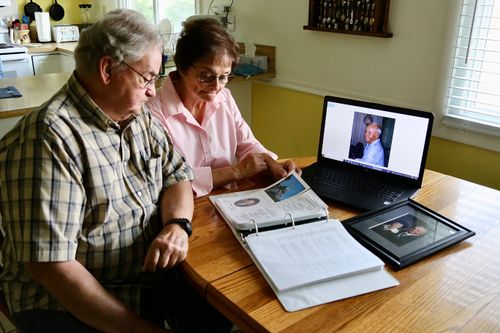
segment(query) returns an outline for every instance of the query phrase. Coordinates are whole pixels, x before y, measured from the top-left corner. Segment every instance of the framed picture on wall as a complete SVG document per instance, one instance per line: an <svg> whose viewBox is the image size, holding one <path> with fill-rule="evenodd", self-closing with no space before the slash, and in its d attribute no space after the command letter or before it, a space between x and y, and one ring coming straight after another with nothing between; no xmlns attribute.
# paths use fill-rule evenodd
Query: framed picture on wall
<svg viewBox="0 0 500 333"><path fill-rule="evenodd" d="M343 222L345 227L353 237L385 261L396 268L402 268L445 248L472 236L474 232L410 199L376 210L368 212L354 217Z"/></svg>

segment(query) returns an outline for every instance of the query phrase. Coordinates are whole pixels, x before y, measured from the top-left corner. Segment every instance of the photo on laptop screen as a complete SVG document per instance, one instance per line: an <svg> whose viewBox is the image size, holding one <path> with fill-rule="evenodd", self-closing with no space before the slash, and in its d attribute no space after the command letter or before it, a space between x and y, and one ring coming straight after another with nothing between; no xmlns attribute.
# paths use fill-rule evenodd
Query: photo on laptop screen
<svg viewBox="0 0 500 333"><path fill-rule="evenodd" d="M409 198L421 187L432 128L433 113L392 106L331 96L325 96L317 159L315 163L303 169L302 177L319 196L366 210L374 209Z"/></svg>
<svg viewBox="0 0 500 333"><path fill-rule="evenodd" d="M347 104L329 101L327 105L321 151L323 157L388 173L396 174L413 179L418 179L429 125L429 119L418 116Z"/></svg>

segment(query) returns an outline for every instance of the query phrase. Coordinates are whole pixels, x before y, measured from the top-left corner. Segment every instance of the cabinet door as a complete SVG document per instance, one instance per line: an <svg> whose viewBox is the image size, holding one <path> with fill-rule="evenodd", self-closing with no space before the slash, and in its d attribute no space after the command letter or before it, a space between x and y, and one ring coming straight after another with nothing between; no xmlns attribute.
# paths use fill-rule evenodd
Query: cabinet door
<svg viewBox="0 0 500 333"><path fill-rule="evenodd" d="M75 68L75 61L73 55L70 55L61 53L60 55L61 57L61 72L72 72Z"/></svg>
<svg viewBox="0 0 500 333"><path fill-rule="evenodd" d="M60 53L52 53L54 54L34 55L32 56L35 75L63 72L71 72L75 67L74 60L72 56Z"/></svg>
<svg viewBox="0 0 500 333"><path fill-rule="evenodd" d="M0 118L0 138L2 138L6 133L12 129L15 125L22 117L13 117L9 118Z"/></svg>
<svg viewBox="0 0 500 333"><path fill-rule="evenodd" d="M33 62L33 66L35 75L45 74L52 73L56 73L60 71L60 56L57 54L50 54L46 55L32 55Z"/></svg>

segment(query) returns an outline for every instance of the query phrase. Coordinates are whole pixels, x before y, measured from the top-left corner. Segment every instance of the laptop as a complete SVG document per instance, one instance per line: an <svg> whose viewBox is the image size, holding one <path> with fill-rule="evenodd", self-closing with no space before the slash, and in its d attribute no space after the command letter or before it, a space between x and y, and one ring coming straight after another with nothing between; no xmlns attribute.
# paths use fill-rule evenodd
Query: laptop
<svg viewBox="0 0 500 333"><path fill-rule="evenodd" d="M330 96L324 98L322 121L317 158L317 162L304 169L302 177L319 196L346 204L364 210L373 210L409 198L421 187L434 117L432 113L373 103Z"/></svg>

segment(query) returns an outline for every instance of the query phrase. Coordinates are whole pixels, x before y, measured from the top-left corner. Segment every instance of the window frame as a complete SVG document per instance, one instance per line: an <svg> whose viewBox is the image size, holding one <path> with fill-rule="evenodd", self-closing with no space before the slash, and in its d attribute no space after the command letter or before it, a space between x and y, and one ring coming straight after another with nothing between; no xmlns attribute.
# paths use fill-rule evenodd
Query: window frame
<svg viewBox="0 0 500 333"><path fill-rule="evenodd" d="M453 72L453 68L455 65L455 57L457 57L457 50L460 46L460 40L464 36L459 36L460 30L463 24L462 17L465 6L470 6L470 1L473 5L475 0L463 0L459 6L458 16L454 28L454 38L450 45L451 49L448 59L449 63L448 70L448 75L444 89L443 114L442 124L447 127L456 128L465 132L465 133L472 132L498 137L500 137L500 125L492 124L463 115L454 114L448 110L450 92L454 77ZM500 104L496 106L500 109ZM497 117L500 119L500 113ZM480 2L484 0L476 0ZM470 15L470 7L468 13ZM492 0L493 3L496 0Z"/></svg>
<svg viewBox="0 0 500 333"><path fill-rule="evenodd" d="M155 25L158 25L160 21L159 14L158 16L159 8L159 2L162 1L169 1L167 0L149 0L153 2L154 22L151 22ZM130 8L130 2L134 0L115 0L116 2L117 8ZM193 0L195 7L195 14L199 13L201 8L201 4L200 1L202 0Z"/></svg>

